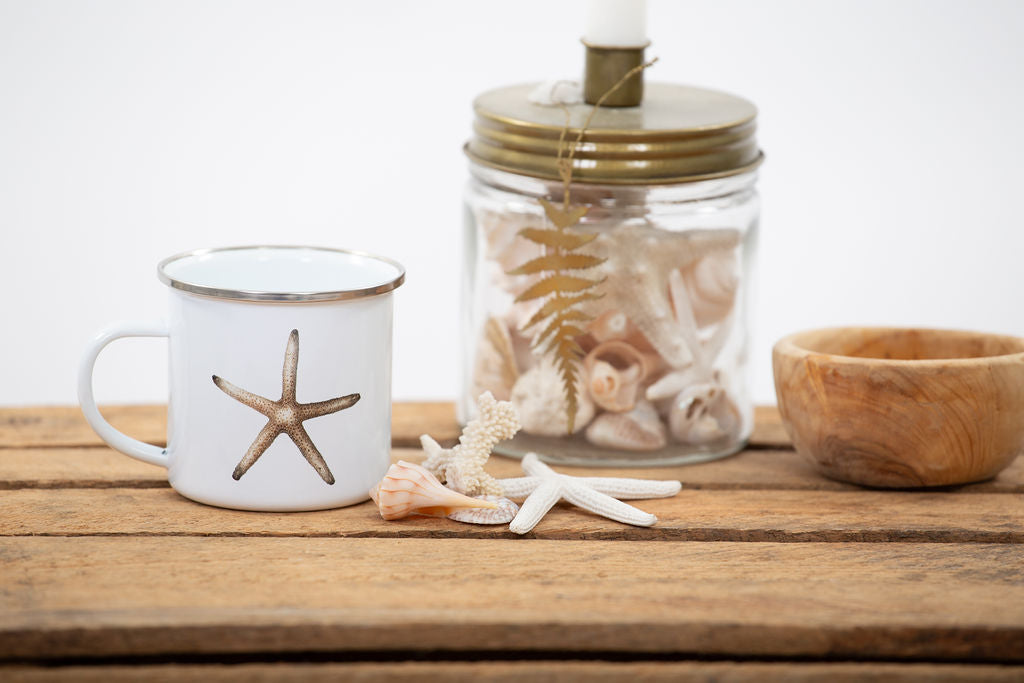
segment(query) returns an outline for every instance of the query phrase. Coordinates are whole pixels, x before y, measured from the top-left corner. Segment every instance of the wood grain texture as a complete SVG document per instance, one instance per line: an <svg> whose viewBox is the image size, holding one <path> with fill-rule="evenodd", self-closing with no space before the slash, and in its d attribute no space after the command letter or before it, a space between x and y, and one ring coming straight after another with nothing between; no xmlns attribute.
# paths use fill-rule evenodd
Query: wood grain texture
<svg viewBox="0 0 1024 683"><path fill-rule="evenodd" d="M765 447L787 443L774 409L758 409L757 447L728 459L693 466L623 470L556 467L570 474L681 479L685 490L673 499L635 502L661 519L653 529L630 528L560 504L525 540L500 527L477 527L427 517L384 523L370 503L333 511L279 514L222 510L186 501L167 487L165 472L102 447L74 408L0 410L0 496L0 660L120 656L182 658L239 654L255 661L227 667L214 664L74 667L0 666L0 680L66 680L297 679L500 680L869 680L1022 680L1021 667L960 665L961 661L1024 662L1024 490L1024 459L1019 459L996 480L943 492L876 492L822 478L791 450ZM394 441L415 446L424 431L451 443L458 435L451 403L395 405ZM459 660L530 652L532 657L642 659L649 653L672 657L868 659L879 663L564 661L489 662L432 661L446 652ZM114 417L127 430L164 429L162 406L115 408ZM272 664L275 653L305 653L376 661ZM487 468L499 477L519 475L518 461L494 457ZM419 461L420 450L399 447L392 458ZM390 663L386 652L430 661ZM931 664L899 664L884 660L933 660Z"/></svg>
<svg viewBox="0 0 1024 683"><path fill-rule="evenodd" d="M16 408L0 408L0 447L7 448L104 446L104 444L87 423L77 406L36 406ZM449 402L405 402L393 404L392 417L393 443L397 446L419 446L419 434L430 432L441 443L455 443L460 432L455 421L454 405ZM158 445L166 445L166 405L125 405L121 406L103 406L100 411L114 427L135 438Z"/></svg>
<svg viewBox="0 0 1024 683"><path fill-rule="evenodd" d="M0 449L0 489L43 488L167 488L166 471L162 468L137 461L105 447ZM712 462L681 466L633 469L556 467L558 471L580 476L617 476L680 480L686 488L703 489L856 491L862 487L828 479L817 473L813 467L792 450L747 450L732 457ZM993 480L949 489L955 492L1024 493L1024 457L1019 459ZM514 477L522 474L517 460L496 456L488 461L487 470L499 477ZM423 455L419 448L394 448L391 459L421 462Z"/></svg>
<svg viewBox="0 0 1024 683"><path fill-rule="evenodd" d="M750 657L758 656L1000 661L1024 661L1024 555L1019 545L698 543L341 538L100 538L0 538L0 653L9 658L146 654L375 651L415 652L518 651L665 653Z"/></svg>
<svg viewBox="0 0 1024 683"><path fill-rule="evenodd" d="M780 340L773 349L774 378L781 409L798 450L831 478L878 487L903 487L956 485L992 478L1024 452L1024 339L961 331L854 327L801 332Z"/></svg>
<svg viewBox="0 0 1024 683"><path fill-rule="evenodd" d="M461 431L456 421L454 404L449 402L421 402L417 403L394 403L392 413L392 446L420 448L419 436L428 432L442 445L450 446L456 443Z"/></svg>
<svg viewBox="0 0 1024 683"><path fill-rule="evenodd" d="M780 490L863 491L863 487L826 478L803 458L791 450L753 449L717 461L677 466L639 468L575 467L558 465L554 467L557 471L576 476L635 477L653 479L673 479L681 481L684 488L728 490ZM1024 458L1019 458L1013 464L992 480L942 490L954 492L1018 493L1024 492ZM487 470L497 477L510 477L523 476L517 460L496 455L487 462ZM422 456L418 450L406 449L394 449L393 456L419 462Z"/></svg>
<svg viewBox="0 0 1024 683"><path fill-rule="evenodd" d="M386 680L407 683L562 683L568 681L610 682L627 680L637 682L764 683L818 681L827 680L835 683L940 681L946 683L983 681L1004 682L1024 680L1024 667L1008 665L908 664L880 663L761 663L739 662L627 662L537 661L462 662L435 662L263 663L223 664L175 664L132 666L0 666L0 679L13 683L47 683L51 682L98 683L141 680L155 682L207 681L217 683L272 681L304 683L335 683L340 680L357 682Z"/></svg>
<svg viewBox="0 0 1024 683"><path fill-rule="evenodd" d="M782 423L780 414L777 407L773 405L755 406L755 425L749 441L749 446L755 448L792 448L792 442Z"/></svg>
<svg viewBox="0 0 1024 683"><path fill-rule="evenodd" d="M27 488L101 488L120 487L141 488L168 487L166 468L138 461L104 446L100 447L59 448L0 448L0 490Z"/></svg>
<svg viewBox="0 0 1024 683"><path fill-rule="evenodd" d="M103 446L102 442L85 421L78 406L34 406L13 408L0 408L0 448ZM449 402L399 402L392 405L392 442L396 447L418 447L420 434L428 433L444 445L455 444L461 431L455 419L454 403ZM102 406L101 411L114 427L135 438L155 444L166 445L166 405ZM756 423L751 443L755 447L788 447L790 443L774 406L760 406L755 409Z"/></svg>
<svg viewBox="0 0 1024 683"><path fill-rule="evenodd" d="M549 513L528 537L547 539L706 541L1024 543L1024 497L993 494L779 491L762 492L685 490L672 499L633 501L636 506L659 517L656 526L645 528L628 526L561 503ZM417 515L391 522L382 520L373 502L336 510L301 513L263 513L215 508L191 502L169 489L67 489L56 495L51 490L23 489L0 495L0 536L94 536L117 535L376 537L518 539L505 525L482 526Z"/></svg>
<svg viewBox="0 0 1024 683"><path fill-rule="evenodd" d="M103 446L102 442L85 420L78 406L32 406L13 408L0 408L0 447L54 447ZM166 405L124 405L120 406L103 406L100 411L114 427L135 438L158 445L166 445Z"/></svg>

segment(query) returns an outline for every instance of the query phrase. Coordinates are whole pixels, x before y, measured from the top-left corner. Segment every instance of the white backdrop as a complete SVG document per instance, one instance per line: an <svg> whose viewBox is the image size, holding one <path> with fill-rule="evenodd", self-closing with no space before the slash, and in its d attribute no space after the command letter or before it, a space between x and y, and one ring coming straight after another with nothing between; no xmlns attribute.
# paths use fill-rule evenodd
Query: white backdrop
<svg viewBox="0 0 1024 683"><path fill-rule="evenodd" d="M163 256L197 247L246 243L304 243L355 248L388 255L406 264L409 280L397 293L394 392L398 399L453 398L457 389L461 195L466 173L461 147L470 130L472 98L480 91L517 82L576 76L581 69L584 4L580 0L300 2L165 0L0 0L0 280L4 310L0 350L0 404L73 403L75 367L81 347L95 329L114 319L159 318L166 304L154 267ZM1024 335L1024 220L1024 2L911 0L714 0L688 2L650 1L651 55L662 58L647 77L724 89L751 98L760 108L763 214L753 327L752 380L757 401L772 402L770 344L790 330L830 324L897 324L973 328ZM124 341L108 349L98 365L97 398L108 403L165 401L166 353L162 341Z"/></svg>

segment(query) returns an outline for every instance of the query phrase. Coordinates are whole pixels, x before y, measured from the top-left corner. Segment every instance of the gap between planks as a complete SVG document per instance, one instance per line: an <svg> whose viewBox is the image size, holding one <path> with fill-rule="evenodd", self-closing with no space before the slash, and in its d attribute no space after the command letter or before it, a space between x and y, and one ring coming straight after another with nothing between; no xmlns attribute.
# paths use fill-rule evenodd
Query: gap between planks
<svg viewBox="0 0 1024 683"><path fill-rule="evenodd" d="M658 523L649 529L624 525L566 505L556 506L526 538L555 540L743 542L986 543L1024 544L1024 497L995 494L900 494L866 491L763 491L759 492L687 490L670 499L634 501L637 506L658 516ZM168 489L68 489L55 496L51 490L25 489L0 495L0 536L267 537L346 538L446 538L523 540L504 525L485 526L464 524L441 518L417 516L390 522L383 521L372 502L335 510L299 513L262 513L220 509L195 503Z"/></svg>
<svg viewBox="0 0 1024 683"><path fill-rule="evenodd" d="M388 661L302 662L189 663L147 664L105 664L45 666L0 666L0 678L11 683L43 683L53 681L69 681L77 683L100 683L123 681L208 681L212 683L251 682L261 680L306 683L334 683L340 680L359 682L385 680L406 683L434 683L440 680L455 683L556 683L581 680L596 683L628 680L650 682L694 681L724 683L756 682L761 683L818 681L827 680L831 683L937 681L1021 681L1024 677L1024 666L915 663L856 663L704 661L481 661L463 662L441 661L394 661L393 655Z"/></svg>
<svg viewBox="0 0 1024 683"><path fill-rule="evenodd" d="M102 442L85 420L78 406L32 406L13 408L0 408L0 448L29 448L103 446ZM392 405L392 425L393 443L397 446L419 446L419 434L428 432L436 435L439 441L454 442L460 433L455 420L454 404L446 402L400 402ZM161 446L166 445L166 405L120 405L116 406L100 406L101 413L117 429L135 438Z"/></svg>
<svg viewBox="0 0 1024 683"><path fill-rule="evenodd" d="M0 490L33 488L46 489L81 488L168 488L165 469L129 458L106 447L56 448L0 449ZM749 450L721 460L693 465L636 469L590 468L555 466L556 470L578 476L616 476L680 480L685 489L723 490L772 490L863 491L863 488L825 478L792 450ZM1024 493L1024 458L1019 458L994 480L945 489L957 493ZM488 463L487 470L499 478L521 476L521 469L517 460L494 455ZM395 448L391 459L419 462L423 459L422 450Z"/></svg>

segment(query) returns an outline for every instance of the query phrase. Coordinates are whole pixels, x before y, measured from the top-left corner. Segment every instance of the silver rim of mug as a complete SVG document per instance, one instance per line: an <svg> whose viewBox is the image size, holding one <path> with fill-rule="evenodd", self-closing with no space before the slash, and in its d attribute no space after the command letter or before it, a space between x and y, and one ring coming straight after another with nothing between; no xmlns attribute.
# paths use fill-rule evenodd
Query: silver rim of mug
<svg viewBox="0 0 1024 683"><path fill-rule="evenodd" d="M179 253L162 260L157 267L158 280L174 289L190 293L213 298L247 301L291 303L348 300L378 295L392 291L404 283L405 275L405 268L395 260L361 251L326 247L299 245L245 245L228 247L206 248ZM166 266L181 259L223 252L255 250L260 249L291 250L307 250L337 253L371 259L388 264L397 269L398 275L388 282L367 288L311 292L269 292L265 291L224 289L188 282L171 277L165 271Z"/></svg>

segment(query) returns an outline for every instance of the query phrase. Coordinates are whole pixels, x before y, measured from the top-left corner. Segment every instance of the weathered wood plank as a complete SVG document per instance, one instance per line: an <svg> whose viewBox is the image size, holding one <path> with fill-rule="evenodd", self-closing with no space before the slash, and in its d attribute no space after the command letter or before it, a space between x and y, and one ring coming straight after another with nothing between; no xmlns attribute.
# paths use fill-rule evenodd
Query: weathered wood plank
<svg viewBox="0 0 1024 683"><path fill-rule="evenodd" d="M792 442L785 430L777 407L773 405L755 406L755 425L750 440L750 446L758 448L792 448Z"/></svg>
<svg viewBox="0 0 1024 683"><path fill-rule="evenodd" d="M993 494L779 491L730 491L685 490L672 499L634 501L637 506L658 516L659 524L649 528L630 527L563 504L552 510L529 536L545 539L716 541L1015 543L1024 543L1024 497ZM169 489L69 489L60 491L23 489L0 495L0 536L58 535L63 536L151 535L468 538L517 538L505 525L483 526L418 516L390 522L382 520L372 502L337 510L302 513L259 513L219 509L191 502Z"/></svg>
<svg viewBox="0 0 1024 683"><path fill-rule="evenodd" d="M834 683L936 681L951 682L1024 680L1024 667L1009 665L983 665L884 663L765 663L688 661L682 662L637 662L527 661L465 662L421 662L284 663L123 665L37 667L23 666L0 666L0 678L11 683L45 683L49 682L100 683L124 681L207 681L214 683L272 681L307 683L334 683L340 680L357 682L387 680L408 683L525 683L559 683L584 680L596 683L627 680L648 682L691 681L726 683L830 681Z"/></svg>
<svg viewBox="0 0 1024 683"><path fill-rule="evenodd" d="M103 443L86 422L78 406L34 406L19 408L0 408L0 448L103 446ZM430 431L440 442L455 442L460 432L455 421L454 405L449 402L403 402L393 404L392 423L393 443L398 446L419 446L419 434ZM166 445L166 407L162 405L103 406L100 410L114 427L136 438L158 445Z"/></svg>
<svg viewBox="0 0 1024 683"><path fill-rule="evenodd" d="M53 447L98 446L104 444L86 422L78 406L30 406L0 408L0 444L4 447ZM138 439L163 446L166 439L166 406L140 405L124 405L120 406L103 406L100 411L114 427Z"/></svg>
<svg viewBox="0 0 1024 683"><path fill-rule="evenodd" d="M481 651L616 652L829 658L1024 661L1024 548L1015 545L901 544L619 543L615 542L324 538L105 538L0 538L0 653L9 658L191 653L386 651L405 652Z"/></svg>
<svg viewBox="0 0 1024 683"><path fill-rule="evenodd" d="M416 448L420 447L419 436L425 433L431 433L436 440L445 445L453 445L457 440L461 431L456 421L454 404L449 402L420 402L418 403L394 403L392 410L392 445L398 447L412 447Z"/></svg>
<svg viewBox="0 0 1024 683"><path fill-rule="evenodd" d="M744 451L728 458L711 462L680 466L641 468L636 469L594 468L555 466L555 470L576 476L636 477L654 479L675 479L681 481L684 488L719 490L804 490L827 491L865 491L864 487L828 479L817 472L815 468L792 450L758 449ZM1020 457L993 480L940 490L962 493L1024 493L1024 457ZM518 462L505 457L495 457L488 461L487 469L500 477L522 476ZM419 451L397 449L392 453L419 462Z"/></svg>
<svg viewBox="0 0 1024 683"><path fill-rule="evenodd" d="M136 460L104 446L100 447L57 448L0 448L0 490L27 488L100 488L121 487L142 488L167 487L167 470L161 467Z"/></svg>
<svg viewBox="0 0 1024 683"><path fill-rule="evenodd" d="M0 490L27 488L150 488L167 486L165 471L161 468L134 460L105 447L0 449ZM555 467L560 471L581 476L618 476L681 480L686 488L708 489L857 491L860 487L827 479L820 475L795 452L786 450L750 450L719 461L683 466L632 469ZM1019 458L994 480L950 489L955 492L1002 493L1024 493L1024 458ZM496 456L488 462L487 469L498 477L521 476L521 470L517 460ZM395 448L392 460L403 459L418 462L423 458L420 449Z"/></svg>
<svg viewBox="0 0 1024 683"><path fill-rule="evenodd" d="M59 447L102 446L102 442L85 421L77 406L34 406L15 408L0 408L0 447ZM421 433L429 433L442 443L454 443L461 432L455 420L454 404L447 402L401 402L393 404L392 437L394 446L417 447ZM136 438L164 446L166 439L166 407L161 405L103 406L102 412L113 426ZM759 447L789 447L791 443L782 426L775 406L761 406L756 409L756 426L750 444Z"/></svg>

